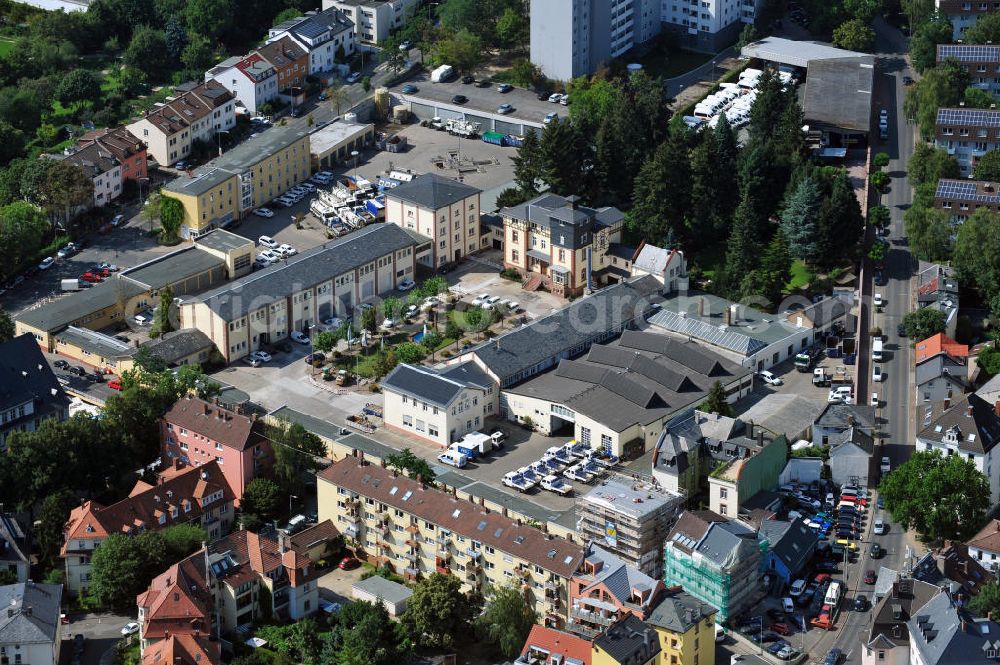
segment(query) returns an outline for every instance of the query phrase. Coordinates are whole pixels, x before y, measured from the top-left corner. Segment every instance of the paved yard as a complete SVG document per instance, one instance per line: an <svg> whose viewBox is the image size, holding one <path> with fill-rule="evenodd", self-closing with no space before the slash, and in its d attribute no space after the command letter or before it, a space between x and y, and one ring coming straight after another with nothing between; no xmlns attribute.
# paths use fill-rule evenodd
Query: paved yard
<svg viewBox="0 0 1000 665"><path fill-rule="evenodd" d="M568 301L544 291L526 292L521 287L521 282L502 278L496 265L500 265L502 257L500 252L491 250L462 263L462 269L448 275L452 292L462 296L464 300L469 301L481 294L487 294L505 299L514 299L530 318L539 318L567 305Z"/></svg>
<svg viewBox="0 0 1000 665"><path fill-rule="evenodd" d="M136 619L132 616L109 614L87 614L85 615L71 615L71 622L63 626L63 640L61 645L59 662L63 665L69 665L73 656L73 636L81 633L86 639L81 665L103 665L111 663L111 655L116 644L121 638L121 628L127 623Z"/></svg>
<svg viewBox="0 0 1000 665"><path fill-rule="evenodd" d="M360 567L353 570L347 571L335 567L319 578L318 583L320 597L325 600L342 604L352 601L351 590L352 585L359 581L366 568Z"/></svg>

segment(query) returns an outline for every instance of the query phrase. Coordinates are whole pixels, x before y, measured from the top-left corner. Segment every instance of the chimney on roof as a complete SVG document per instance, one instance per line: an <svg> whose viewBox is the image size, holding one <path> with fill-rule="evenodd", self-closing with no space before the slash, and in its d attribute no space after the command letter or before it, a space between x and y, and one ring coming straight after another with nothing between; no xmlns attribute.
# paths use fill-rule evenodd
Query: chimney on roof
<svg viewBox="0 0 1000 665"><path fill-rule="evenodd" d="M204 411L205 415L210 415L211 411L211 406L209 403L205 403L204 406Z"/></svg>
<svg viewBox="0 0 1000 665"><path fill-rule="evenodd" d="M733 323L732 312L732 307L726 307L725 312L725 324L730 327Z"/></svg>
<svg viewBox="0 0 1000 665"><path fill-rule="evenodd" d="M972 417L973 413L973 407L970 403L967 407L967 415L968 417Z"/></svg>
<svg viewBox="0 0 1000 665"><path fill-rule="evenodd" d="M946 410L950 408L951 404L951 402L950 397L945 397L943 401L943 409Z"/></svg>
<svg viewBox="0 0 1000 665"><path fill-rule="evenodd" d="M705 298L700 296L699 301L699 316L704 318L705 314Z"/></svg>
<svg viewBox="0 0 1000 665"><path fill-rule="evenodd" d="M383 459L385 458L381 459L380 464L382 468L386 468L387 465L385 459Z"/></svg>
<svg viewBox="0 0 1000 665"><path fill-rule="evenodd" d="M392 473L393 478L394 478L398 477L398 473L397 469L393 468Z"/></svg>
<svg viewBox="0 0 1000 665"><path fill-rule="evenodd" d="M758 431L757 436L758 445L763 448L764 442L764 433L762 429Z"/></svg>
<svg viewBox="0 0 1000 665"><path fill-rule="evenodd" d="M997 402L996 400L994 407L994 411L996 415L1000 416L1000 400L998 400Z"/></svg>
<svg viewBox="0 0 1000 665"><path fill-rule="evenodd" d="M748 420L746 424L746 432L747 432L746 436L751 439L755 438L754 437L754 424L752 420Z"/></svg>

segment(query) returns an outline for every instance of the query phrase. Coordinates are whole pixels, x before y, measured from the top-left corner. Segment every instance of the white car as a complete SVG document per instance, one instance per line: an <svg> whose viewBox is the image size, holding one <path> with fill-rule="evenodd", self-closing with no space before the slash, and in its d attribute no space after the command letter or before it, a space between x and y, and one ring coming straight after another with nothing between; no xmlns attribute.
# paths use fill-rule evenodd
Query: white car
<svg viewBox="0 0 1000 665"><path fill-rule="evenodd" d="M309 337L303 333L299 331L294 331L290 333L290 338L297 343L301 344L306 345L310 343Z"/></svg>
<svg viewBox="0 0 1000 665"><path fill-rule="evenodd" d="M550 124L558 118L558 114L554 112L551 112L546 114L543 120L543 124Z"/></svg>
<svg viewBox="0 0 1000 665"><path fill-rule="evenodd" d="M422 311L428 311L441 304L441 300L433 296L432 296L425 299L421 304L419 308Z"/></svg>
<svg viewBox="0 0 1000 665"><path fill-rule="evenodd" d="M254 354L250 354L243 359L250 366L256 368L260 366L263 362Z"/></svg>
<svg viewBox="0 0 1000 665"><path fill-rule="evenodd" d="M481 294L474 299L471 304L475 307L480 307L484 305L490 299L491 295L483 293L485 294Z"/></svg>
<svg viewBox="0 0 1000 665"><path fill-rule="evenodd" d="M297 254L297 250L292 246L286 243L284 243L276 248L276 252L285 257L290 256Z"/></svg>
<svg viewBox="0 0 1000 665"><path fill-rule="evenodd" d="M807 583L805 579L798 579L793 582L789 589L789 595L793 598L795 598L802 595L806 587Z"/></svg>
<svg viewBox="0 0 1000 665"><path fill-rule="evenodd" d="M126 636L134 634L138 632L140 628L138 623L134 622L128 622L121 630L121 635Z"/></svg>
<svg viewBox="0 0 1000 665"><path fill-rule="evenodd" d="M259 358L263 362L269 362L272 360L272 356L268 353L264 351L256 351L250 355Z"/></svg>
<svg viewBox="0 0 1000 665"><path fill-rule="evenodd" d="M873 531L875 535L884 535L886 532L886 528L885 523L883 519L876 519L875 523L874 521Z"/></svg>
<svg viewBox="0 0 1000 665"><path fill-rule="evenodd" d="M880 469L882 474L886 474L890 472L891 468L891 464L889 456L883 456L881 460Z"/></svg>
<svg viewBox="0 0 1000 665"><path fill-rule="evenodd" d="M512 113L514 109L512 105L508 103L504 103L498 107L496 112L499 114L504 115Z"/></svg>
<svg viewBox="0 0 1000 665"><path fill-rule="evenodd" d="M559 93L553 93L548 97L548 101L552 103L558 103L562 101L563 95Z"/></svg>
<svg viewBox="0 0 1000 665"><path fill-rule="evenodd" d="M849 386L840 386L829 391L828 400L829 403L850 403L852 395L852 388Z"/></svg>
<svg viewBox="0 0 1000 665"><path fill-rule="evenodd" d="M39 265L38 268L41 270L46 270L54 264L55 260L53 257L49 256L44 259Z"/></svg>
<svg viewBox="0 0 1000 665"><path fill-rule="evenodd" d="M883 296L879 293L875 293L873 297L873 303L875 307L882 307L884 304Z"/></svg>
<svg viewBox="0 0 1000 665"><path fill-rule="evenodd" d="M353 72L347 76L346 81L349 84L353 84L360 80L361 74L357 72Z"/></svg>
<svg viewBox="0 0 1000 665"><path fill-rule="evenodd" d="M392 329L395 325L395 321L390 318L385 318L382 323L380 327L387 330Z"/></svg>
<svg viewBox="0 0 1000 665"><path fill-rule="evenodd" d="M282 207L286 208L290 207L295 204L295 200L284 198L279 197L272 202Z"/></svg>
<svg viewBox="0 0 1000 665"><path fill-rule="evenodd" d="M323 320L324 325L335 329L340 327L343 323L343 320L337 317L334 317Z"/></svg>
<svg viewBox="0 0 1000 665"><path fill-rule="evenodd" d="M886 109L882 109L879 113L879 118L880 126L887 126L888 122L888 113Z"/></svg>
<svg viewBox="0 0 1000 665"><path fill-rule="evenodd" d="M504 306L512 313L517 312L520 306L518 302L511 299L505 299L500 301L500 304Z"/></svg>
<svg viewBox="0 0 1000 665"><path fill-rule="evenodd" d="M763 370L758 372L758 376L766 383L770 385L779 386L783 384L783 380L767 370Z"/></svg>
<svg viewBox="0 0 1000 665"><path fill-rule="evenodd" d="M267 208L262 207L254 210L253 214L260 217L267 218L271 218L274 216L274 212Z"/></svg>
<svg viewBox="0 0 1000 665"><path fill-rule="evenodd" d="M264 235L259 237L258 242L259 245L272 249L277 248L278 244L274 239L268 236Z"/></svg>
<svg viewBox="0 0 1000 665"><path fill-rule="evenodd" d="M258 258L263 258L271 263L275 263L281 261L281 256L275 251L268 250L264 249L258 254Z"/></svg>
<svg viewBox="0 0 1000 665"><path fill-rule="evenodd" d="M870 401L870 405L875 407L879 407L880 405L879 397L878 393L872 393L871 396Z"/></svg>
<svg viewBox="0 0 1000 665"><path fill-rule="evenodd" d="M416 286L415 281L409 278L404 278L406 279L401 280L397 286L397 289L401 291L407 291L412 289Z"/></svg>
<svg viewBox="0 0 1000 665"><path fill-rule="evenodd" d="M882 370L880 366L876 365L873 369L873 382L880 382L884 380L886 374Z"/></svg>

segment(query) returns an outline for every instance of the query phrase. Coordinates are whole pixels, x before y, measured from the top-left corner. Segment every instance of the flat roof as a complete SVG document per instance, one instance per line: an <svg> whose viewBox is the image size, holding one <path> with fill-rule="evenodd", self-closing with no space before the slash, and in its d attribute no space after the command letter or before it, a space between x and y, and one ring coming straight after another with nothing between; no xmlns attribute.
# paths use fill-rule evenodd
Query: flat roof
<svg viewBox="0 0 1000 665"><path fill-rule="evenodd" d="M862 57L872 57L862 53L838 48L818 42L801 40L792 40L784 38L770 36L746 45L741 50L742 56L803 68L810 66L810 61L830 59Z"/></svg>
<svg viewBox="0 0 1000 665"><path fill-rule="evenodd" d="M202 251L196 246L192 245L127 270L122 271L121 275L156 290L171 283L175 283L225 265L224 260L208 252Z"/></svg>
<svg viewBox="0 0 1000 665"><path fill-rule="evenodd" d="M405 601L413 595L413 591L404 585L398 583L384 578L378 575L373 576L360 580L352 585L352 591L362 592L396 605Z"/></svg>
<svg viewBox="0 0 1000 665"><path fill-rule="evenodd" d="M252 240L231 232L224 229L215 229L206 234L201 236L194 241L196 245L204 246L209 249L225 252L229 252L242 247L248 244L255 246L255 242Z"/></svg>
<svg viewBox="0 0 1000 665"><path fill-rule="evenodd" d="M343 426L297 411L286 406L282 406L267 415L293 423L298 423L307 430L326 440L333 441L340 445L358 450L369 456L384 459L390 455L397 454L398 451L375 440L355 432L344 435L339 432Z"/></svg>
<svg viewBox="0 0 1000 665"><path fill-rule="evenodd" d="M92 313L99 311L148 291L147 288L127 278L116 275L110 279L79 292L72 292L53 301L23 312L16 317L17 321L36 329L51 332L56 331Z"/></svg>
<svg viewBox="0 0 1000 665"><path fill-rule="evenodd" d="M856 57L815 60L810 62L806 79L803 109L805 121L811 125L817 124L866 133L871 128L871 110L874 79L874 60L872 56L860 55Z"/></svg>
<svg viewBox="0 0 1000 665"><path fill-rule="evenodd" d="M164 191L195 196L205 193L237 174L245 171L304 137L309 136L309 131L296 125L283 126L279 125L264 131L257 136L248 140L221 156L196 169L191 176L181 176L172 180L164 186Z"/></svg>
<svg viewBox="0 0 1000 665"><path fill-rule="evenodd" d="M315 131L310 137L310 152L314 155L325 153L344 142L353 138L358 135L374 131L374 125L349 123L341 120L331 123Z"/></svg>
<svg viewBox="0 0 1000 665"><path fill-rule="evenodd" d="M630 483L613 475L582 497L580 503L596 504L608 510L624 514L638 520L670 506L683 502L683 495L669 491L646 482L637 481Z"/></svg>
<svg viewBox="0 0 1000 665"><path fill-rule="evenodd" d="M99 332L71 326L57 335L58 340L66 342L76 347L104 358L113 358L131 356L138 348Z"/></svg>

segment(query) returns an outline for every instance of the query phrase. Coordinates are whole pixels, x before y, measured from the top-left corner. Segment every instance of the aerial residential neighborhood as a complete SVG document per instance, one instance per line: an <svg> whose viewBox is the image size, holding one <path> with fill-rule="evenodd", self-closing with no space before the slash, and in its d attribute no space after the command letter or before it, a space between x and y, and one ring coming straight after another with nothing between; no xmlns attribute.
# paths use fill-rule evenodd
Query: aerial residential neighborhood
<svg viewBox="0 0 1000 665"><path fill-rule="evenodd" d="M1000 347L1000 4L788 0L281 0L0 0L0 401L0 608L0 665L882 665L988 665L1000 655Z"/></svg>

